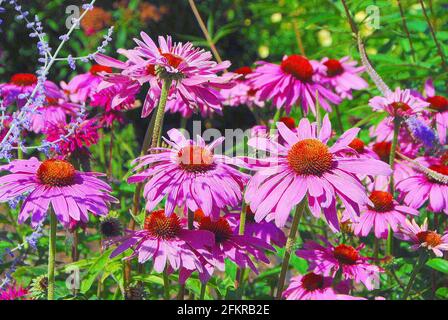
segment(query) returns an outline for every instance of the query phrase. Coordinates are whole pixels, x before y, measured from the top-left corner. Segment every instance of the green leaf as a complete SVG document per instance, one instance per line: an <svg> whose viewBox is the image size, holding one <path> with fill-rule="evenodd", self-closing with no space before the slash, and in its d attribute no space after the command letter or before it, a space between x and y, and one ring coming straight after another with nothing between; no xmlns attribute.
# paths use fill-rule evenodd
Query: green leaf
<svg viewBox="0 0 448 320"><path fill-rule="evenodd" d="M81 286L81 291L82 293L86 293L90 288L95 280L98 276L103 270L109 260L109 257L113 249L109 249L99 256L89 268L86 276L83 280Z"/></svg>
<svg viewBox="0 0 448 320"><path fill-rule="evenodd" d="M444 259L440 258L433 258L435 259L431 259L425 264L428 266L434 269L443 273L448 274L448 261Z"/></svg>
<svg viewBox="0 0 448 320"><path fill-rule="evenodd" d="M436 293L437 297L441 298L442 299L448 299L448 287L441 287L436 290Z"/></svg>

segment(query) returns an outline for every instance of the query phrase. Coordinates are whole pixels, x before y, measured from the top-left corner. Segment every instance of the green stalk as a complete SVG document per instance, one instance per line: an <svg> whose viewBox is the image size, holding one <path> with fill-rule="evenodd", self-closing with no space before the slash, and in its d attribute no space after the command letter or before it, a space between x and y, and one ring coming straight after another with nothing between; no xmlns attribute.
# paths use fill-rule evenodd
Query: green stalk
<svg viewBox="0 0 448 320"><path fill-rule="evenodd" d="M276 127L276 123L277 123L281 116L282 110L280 107L279 109L277 109L273 119L273 121L270 127L271 134L273 134L273 130L274 131Z"/></svg>
<svg viewBox="0 0 448 320"><path fill-rule="evenodd" d="M343 126L341 113L340 112L339 107L340 106L336 105L334 106L337 118L338 125L341 135L344 131Z"/></svg>
<svg viewBox="0 0 448 320"><path fill-rule="evenodd" d="M55 265L56 243L56 239L57 219L54 212L51 209L50 216L50 222L49 245L48 268L48 277L47 300L54 300L55 282Z"/></svg>
<svg viewBox="0 0 448 320"><path fill-rule="evenodd" d="M289 267L289 263L291 255L291 252L295 243L297 231L298 231L299 223L304 211L307 204L307 198L305 197L297 206L294 215L293 220L287 242L286 246L280 274L278 283L277 288L277 292L276 297L279 301L282 297L282 295L287 272Z"/></svg>
<svg viewBox="0 0 448 320"><path fill-rule="evenodd" d="M167 101L169 90L171 86L172 80L170 79L164 79L162 85L161 94L158 107L157 107L153 133L152 138L151 145L152 149L160 146L160 140L163 123L165 111L165 108Z"/></svg>
<svg viewBox="0 0 448 320"><path fill-rule="evenodd" d="M244 289L244 285L243 285L245 269L244 268L240 268L237 270L236 281L237 292L237 296L240 300L242 298ZM247 207L243 199L242 203L242 207L240 215L240 222L238 235L244 235L245 231L246 218L247 214Z"/></svg>
<svg viewBox="0 0 448 320"><path fill-rule="evenodd" d="M170 287L169 278L167 273L166 270L163 272L164 290L164 298L165 300L169 300L170 299L170 295L169 293Z"/></svg>
<svg viewBox="0 0 448 320"><path fill-rule="evenodd" d="M417 275L421 269L424 265L427 259L427 255L423 248L420 254L419 258L415 265L411 274L410 279L403 295L403 300L406 300L412 288L415 281Z"/></svg>
<svg viewBox="0 0 448 320"><path fill-rule="evenodd" d="M199 300L204 300L205 296L206 289L207 287L207 283L201 283L201 288Z"/></svg>

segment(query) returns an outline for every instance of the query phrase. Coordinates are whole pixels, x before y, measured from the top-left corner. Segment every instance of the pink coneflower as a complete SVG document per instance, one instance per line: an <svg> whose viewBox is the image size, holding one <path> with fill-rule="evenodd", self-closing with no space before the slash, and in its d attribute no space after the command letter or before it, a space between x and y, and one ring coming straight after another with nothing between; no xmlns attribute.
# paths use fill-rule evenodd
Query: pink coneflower
<svg viewBox="0 0 448 320"><path fill-rule="evenodd" d="M295 254L305 259L310 263L310 270L318 274L334 277L340 271L342 278L347 280L352 279L357 283L363 283L368 290L373 290L375 285L379 280L379 272L383 272L378 266L368 263L369 258L362 256L359 251L365 246L361 245L356 248L345 244L339 244L334 246L324 239L325 247L313 241L309 241L304 244L304 249L298 250Z"/></svg>
<svg viewBox="0 0 448 320"><path fill-rule="evenodd" d="M363 66L357 67L357 62L350 60L350 57L346 56L339 60L335 59L323 58L320 63L326 67L323 73L323 82L331 85L340 96L343 99L352 99L352 90L360 90L368 88L368 83L363 78L359 76L366 69Z"/></svg>
<svg viewBox="0 0 448 320"><path fill-rule="evenodd" d="M376 238L387 238L389 228L396 232L399 226L404 223L407 214L418 215L418 211L409 207L401 205L393 198L392 194L386 191L380 191L376 190L371 193L369 198L374 205L369 207L368 205L361 207L361 217L355 224L354 233L359 236L367 236L373 227Z"/></svg>
<svg viewBox="0 0 448 320"><path fill-rule="evenodd" d="M50 203L58 219L64 226L68 227L71 220L88 222L88 211L95 215L104 216L108 214L108 206L110 202L118 202L115 198L110 195L111 190L110 186L98 178L104 174L92 172L82 172L75 170L72 164L64 160L49 159L42 162L35 158L27 160L15 160L8 164L0 167L0 171L9 171L10 173L0 177L0 201L3 202L12 200L17 197L26 194L19 216L19 223L24 223L30 216L33 227L44 221Z"/></svg>
<svg viewBox="0 0 448 320"><path fill-rule="evenodd" d="M428 209L434 212L444 212L448 215L448 184L439 181L421 172L415 172L414 174L400 181L396 187L402 194L405 203L414 208L421 208L428 200ZM443 158L439 159L426 157L424 158L417 158L416 161L436 172L443 175L448 175L448 166Z"/></svg>
<svg viewBox="0 0 448 320"><path fill-rule="evenodd" d="M140 33L142 40L135 39L138 46L129 53L134 56L133 60L128 54L129 62L121 65L122 73L134 79L134 71L143 70L150 76L145 79L151 83L151 88L160 87L160 79L172 80L170 93L180 97L190 108L194 109L203 104L214 110L219 111L222 106L222 99L217 89L229 88L234 85L232 81L236 76L228 73L218 77L218 73L223 71L230 66L230 62L217 63L213 61L211 53L194 47L191 43L173 43L170 36L158 38L158 46L145 32ZM149 90L144 103L142 113L143 117L148 116L157 105L160 97L157 90ZM100 56L101 61L111 60L109 65L115 64L118 68L120 64L104 56ZM155 79L153 74L157 75Z"/></svg>
<svg viewBox="0 0 448 320"><path fill-rule="evenodd" d="M100 64L94 64L87 73L77 75L70 80L68 84L61 82L61 86L66 92L69 96L71 101L77 103L83 103L92 98L93 93L95 93L97 86L101 83L102 79L102 75L107 74L112 72L112 68L108 66L98 65Z"/></svg>
<svg viewBox="0 0 448 320"><path fill-rule="evenodd" d="M387 97L378 96L374 97L369 100L369 104L373 109L375 111L383 111L387 112L390 116L394 117L399 116L407 116L418 113L422 111L430 104L412 95L410 89L401 90L400 88L396 88L395 92L390 93Z"/></svg>
<svg viewBox="0 0 448 320"><path fill-rule="evenodd" d="M250 210L250 206L246 206L246 213L245 230L244 234L258 238L267 243L275 245L279 247L284 247L286 243L286 237L283 231L279 228L272 222L263 221L257 222L255 220L255 214ZM238 234L240 222L240 213L230 213L225 216L234 229L236 234Z"/></svg>
<svg viewBox="0 0 448 320"><path fill-rule="evenodd" d="M221 271L225 271L225 259L228 258L241 268L250 268L257 274L258 270L253 260L263 262L269 265L270 261L265 254L266 250L274 251L275 249L270 245L261 239L247 235L237 235L234 229L230 225L228 221L225 217L220 217L215 221L208 217L203 217L199 219L198 228L200 230L206 230L212 232L215 236L215 245L208 249L210 251L204 254L205 259L211 263L216 268Z"/></svg>
<svg viewBox="0 0 448 320"><path fill-rule="evenodd" d="M20 95L25 94L31 94L37 85L38 79L36 75L28 73L19 73L13 75L8 83L0 84L0 96L3 100L4 106L8 106L17 101L18 106L22 106L26 103L26 98L21 98ZM60 90L55 83L49 81L45 81L44 86L46 96L52 98L58 98L60 95Z"/></svg>
<svg viewBox="0 0 448 320"><path fill-rule="evenodd" d="M28 290L20 286L12 285L10 286L9 286L5 289L0 289L0 300L27 300Z"/></svg>
<svg viewBox="0 0 448 320"><path fill-rule="evenodd" d="M317 92L319 103L326 111L331 111L331 107L328 101L338 105L341 101L340 97L325 87L320 83L315 81L314 77L319 72L319 68L324 68L316 61L311 60L299 55L291 55L285 56L280 65L264 62L258 62L258 67L248 77L252 86L257 90L256 96L260 101L272 100L277 109L284 107L288 115L293 104L300 104L305 113L310 109L315 114L316 94Z"/></svg>
<svg viewBox="0 0 448 320"><path fill-rule="evenodd" d="M434 118L439 138L441 144L445 144L446 140L448 124L448 100L445 96L436 95L434 85L432 80L428 79L425 83L425 87L426 101L430 104L429 109L434 112Z"/></svg>
<svg viewBox="0 0 448 320"><path fill-rule="evenodd" d="M420 227L414 220L410 221L406 219L404 224L401 225L399 232L395 235L400 239L410 241L414 244L411 247L412 250L417 250L422 247L433 251L435 255L439 257L443 257L443 251L448 251L448 233L445 232L443 235L438 234L437 231L432 231L428 230L428 222L426 218L423 223Z"/></svg>
<svg viewBox="0 0 448 320"><path fill-rule="evenodd" d="M257 90L255 88L247 78L247 76L253 72L252 67L244 66L232 71L236 74L241 75L238 79L235 80L235 86L229 89L224 89L220 91L220 92L224 99L224 102L226 105L234 107L242 105L246 105L249 107L263 107L265 103L259 100L256 94Z"/></svg>
<svg viewBox="0 0 448 320"><path fill-rule="evenodd" d="M256 221L261 221L266 217L270 220L275 219L276 225L280 227L284 226L292 208L307 196L311 212L319 219L322 209L330 226L339 231L339 225L336 209L336 195L342 201L351 214L355 216L359 213L359 206L365 204L373 205L368 198L364 187L355 174L378 175L390 175L391 171L388 165L378 160L373 159L348 157L346 152L354 152L349 146L360 129L353 128L344 133L334 145L330 148L326 145L331 135L331 125L327 114L323 121L322 128L318 131L316 123L310 124L309 120L305 118L300 121L297 132L293 132L282 122L277 123L280 136L284 139L285 144L281 145L268 138L256 137L249 140L248 144L258 150L270 152L271 156L264 159L245 159L256 172L250 181L245 194L247 202L255 214Z"/></svg>
<svg viewBox="0 0 448 320"><path fill-rule="evenodd" d="M359 300L363 298L354 297L344 294L338 293L339 290L333 289L332 284L334 280L333 278L324 276L313 272L306 273L308 274L296 276L292 278L288 287L283 293L283 297L287 300Z"/></svg>
<svg viewBox="0 0 448 320"><path fill-rule="evenodd" d="M185 269L192 271L197 270L200 274L205 272L204 261L198 251L206 246L211 247L214 243L214 237L211 232L200 230L187 230L182 227L179 219L176 214L171 214L168 218L163 209L149 213L146 217L143 230L134 231L125 236L113 241L119 244L117 248L111 253L111 258L115 257L130 248L134 249L132 255L126 258L127 260L138 256L138 263L144 263L151 259L153 263L155 271L161 273L168 267L173 270Z"/></svg>
<svg viewBox="0 0 448 320"><path fill-rule="evenodd" d="M88 148L92 145L96 144L99 138L97 119L93 118L82 121L73 131L71 124L61 123L56 123L58 124L51 123L45 131L46 138L48 142L53 142L56 144L55 149L56 152L63 155L67 155L74 152L89 153ZM64 138L60 137L64 136Z"/></svg>
<svg viewBox="0 0 448 320"><path fill-rule="evenodd" d="M221 208L227 206L236 207L241 200L244 186L248 180L248 175L238 171L232 165L239 165L240 161L221 155L215 154L214 149L222 143L223 138L215 140L212 144L206 145L203 139L199 136L197 141L187 140L178 129L171 129L168 133L170 140L165 140L173 149L161 148L154 149L158 152L143 156L134 161L139 164L134 168L134 172L148 165L149 168L129 178L128 183L138 183L147 180L144 190L144 195L147 201L146 207L149 212L166 196L165 212L169 216L176 206L188 208L191 212L201 208L207 216L219 217Z"/></svg>

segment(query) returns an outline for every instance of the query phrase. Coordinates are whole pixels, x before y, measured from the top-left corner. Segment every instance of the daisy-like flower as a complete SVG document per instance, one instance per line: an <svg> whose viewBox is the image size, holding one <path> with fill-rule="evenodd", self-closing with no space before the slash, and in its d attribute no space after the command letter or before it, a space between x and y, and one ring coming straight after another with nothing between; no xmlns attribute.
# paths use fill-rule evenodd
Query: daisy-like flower
<svg viewBox="0 0 448 320"><path fill-rule="evenodd" d="M235 80L235 86L229 89L224 89L220 91L220 92L224 99L224 103L229 106L236 107L242 105L246 105L249 107L263 107L264 103L257 98L256 93L257 91L251 83L246 77L254 71L249 66L244 66L232 71L236 74L241 75L241 77Z"/></svg>
<svg viewBox="0 0 448 320"><path fill-rule="evenodd" d="M0 84L0 96L3 100L4 106L8 106L17 101L18 106L22 106L26 103L26 98L20 97L20 95L29 95L33 91L37 84L38 80L37 76L33 74L27 73L19 73L13 75L8 83ZM46 96L52 98L58 98L60 95L60 90L55 83L49 81L45 81L44 86Z"/></svg>
<svg viewBox="0 0 448 320"><path fill-rule="evenodd" d="M312 214L319 218L322 210L330 226L335 230L339 230L339 224L336 208L336 195L342 201L351 215L356 216L359 212L359 206L365 204L373 205L366 194L364 187L356 176L357 174L374 175L391 175L391 170L388 165L378 160L366 158L355 158L347 156L347 152L354 152L349 146L360 129L353 128L344 133L331 148L326 145L331 135L331 125L327 114L323 120L322 128L318 131L316 123L310 124L309 120L305 118L301 120L296 132L291 131L284 123L277 123L279 134L285 142L283 146L268 138L258 137L250 139L248 143L253 148L270 153L270 157L259 159L246 158L250 167L256 172L249 182L245 195L246 201L254 213L256 222L266 219L270 220L275 219L276 225L280 227L284 226L289 216L291 209L307 197Z"/></svg>
<svg viewBox="0 0 448 320"><path fill-rule="evenodd" d="M406 219L404 224L401 225L399 232L394 235L400 239L412 242L413 244L411 247L412 250L417 250L420 248L425 248L432 251L435 255L439 257L443 257L443 252L448 250L448 233L440 234L436 231L432 231L428 230L428 222L426 218L420 227L414 220L411 221Z"/></svg>
<svg viewBox="0 0 448 320"><path fill-rule="evenodd" d="M369 104L373 109L375 111L383 111L387 112L390 116L395 117L401 117L419 113L431 104L419 98L412 95L410 89L401 90L400 88L396 88L396 90L385 97L379 96L374 97L369 100Z"/></svg>
<svg viewBox="0 0 448 320"><path fill-rule="evenodd" d="M257 90L256 96L260 101L272 100L277 109L284 107L288 114L294 104L299 104L306 114L310 108L314 115L316 110L316 92L317 92L319 103L326 111L331 112L331 107L329 103L338 104L341 102L341 98L323 85L316 79L318 71L325 68L319 62L311 60L299 55L285 56L280 65L264 62L258 62L258 66L248 77L252 86Z"/></svg>
<svg viewBox="0 0 448 320"><path fill-rule="evenodd" d="M365 246L361 245L356 248L349 245L343 244L333 245L324 239L325 247L313 241L309 241L304 244L304 249L300 249L295 253L300 257L306 259L310 264L310 270L316 273L326 276L335 277L336 273L340 271L342 278L346 280L352 279L357 283L363 283L368 290L373 290L378 283L379 279L379 273L383 271L378 266L368 263L369 258L362 256L359 251Z"/></svg>
<svg viewBox="0 0 448 320"><path fill-rule="evenodd" d="M149 82L153 90L149 90L143 105L142 116L147 117L157 105L160 97L160 92L157 87L161 88L160 79L173 80L170 89L170 96L180 97L186 105L193 109L198 108L199 105L205 105L209 108L218 111L222 109L222 99L218 90L232 87L235 74L228 73L218 76L218 74L230 66L230 62L217 63L213 61L211 53L195 47L190 43L173 43L170 36L158 38L158 45L145 33L141 32L141 40L135 39L137 46L134 50L129 50L127 64L120 63L110 57L100 56L101 61L109 60L110 66L114 63L116 67L121 67L123 74L130 76L132 79L141 78L142 72L148 76L144 79Z"/></svg>
<svg viewBox="0 0 448 320"><path fill-rule="evenodd" d="M68 84L64 82L61 82L61 86L69 96L71 101L77 103L83 103L88 101L96 91L97 87L102 81L102 75L112 73L112 68L108 66L104 66L99 64L96 64L91 66L90 70L86 73L81 74L77 75L70 80Z"/></svg>
<svg viewBox="0 0 448 320"><path fill-rule="evenodd" d="M363 78L359 76L366 68L362 66L356 66L358 62L350 60L350 57L346 56L338 60L336 59L322 58L321 63L326 67L322 77L324 82L332 86L342 99L352 99L352 91L365 89L368 87L368 83Z"/></svg>
<svg viewBox="0 0 448 320"><path fill-rule="evenodd" d="M225 259L228 258L241 268L251 268L256 274L258 270L253 260L263 262L269 265L270 261L265 254L265 250L274 251L273 247L261 239L247 235L238 235L232 227L226 217L221 217L214 221L209 217L202 217L198 223L198 229L212 232L215 236L215 244L204 253L204 258L220 271L225 271Z"/></svg>
<svg viewBox="0 0 448 320"><path fill-rule="evenodd" d="M72 164L64 160L49 159L42 162L34 157L28 160L15 160L10 163L0 167L0 171L9 171L9 173L0 177L0 201L5 202L26 194L18 219L19 223L24 223L30 216L32 227L39 225L46 217L50 204L58 219L67 228L72 220L88 222L88 211L95 215L104 216L108 214L108 204L119 201L110 195L111 189L109 185L98 178L104 174L92 172L82 172L75 170Z"/></svg>
<svg viewBox="0 0 448 320"><path fill-rule="evenodd" d="M28 290L20 286L12 285L11 285L4 289L0 289L0 300L28 300L27 295L29 294Z"/></svg>
<svg viewBox="0 0 448 320"><path fill-rule="evenodd" d="M147 180L144 190L144 195L147 201L146 208L149 212L166 197L165 213L169 216L176 206L189 208L192 212L202 209L206 216L219 217L221 208L227 206L236 207L242 199L242 191L248 180L248 176L234 168L235 165L243 165L242 161L214 153L214 149L222 143L224 138L217 139L208 146L199 135L196 142L186 139L178 129L171 129L168 133L170 140L165 139L166 143L173 148L156 148L157 152L140 157L134 161L139 164L134 168L134 172L146 166L150 167L128 178L128 183L139 183Z"/></svg>
<svg viewBox="0 0 448 320"><path fill-rule="evenodd" d="M119 246L111 253L111 258L115 257L124 252L128 249L132 248L133 252L127 259L138 257L138 263L144 263L151 259L153 262L154 270L159 273L163 272L166 267L176 271L182 269L193 271L197 270L201 274L205 272L204 261L198 251L206 246L211 247L214 243L214 237L212 233L208 231L198 230L187 230L182 227L180 220L176 214L172 214L168 217L163 210L158 210L150 213L146 216L143 229L142 230L129 232L126 236L113 240Z"/></svg>
<svg viewBox="0 0 448 320"><path fill-rule="evenodd" d="M245 234L251 236L255 237L262 240L267 243L275 245L279 247L284 247L286 243L286 237L283 231L279 228L272 222L263 221L257 222L255 220L255 214L250 210L250 206L246 206ZM238 234L240 222L240 214L241 210L237 213L230 213L225 216L231 225L234 229L236 234Z"/></svg>
<svg viewBox="0 0 448 320"><path fill-rule="evenodd" d="M404 223L407 214L414 215L418 215L418 210L406 206L400 205L389 192L376 190L371 193L369 198L374 205L370 206L368 205L361 207L361 216L355 224L354 231L357 236L367 236L373 228L374 232L376 238L387 238L389 228L396 232L399 226Z"/></svg>
<svg viewBox="0 0 448 320"><path fill-rule="evenodd" d="M428 201L428 209L434 212L443 212L448 215L448 184L445 183L428 176L422 172L415 172L414 174L404 179L397 183L396 187L401 192L405 203L410 206L417 209L422 207ZM448 166L443 157L439 159L427 157L423 158L414 159L424 166L440 174L448 176Z"/></svg>
<svg viewBox="0 0 448 320"><path fill-rule="evenodd" d="M346 294L338 293L339 290L333 289L332 284L334 280L333 278L324 276L313 272L306 273L308 274L296 276L292 278L288 287L283 293L283 297L287 300L360 300L364 298L353 297Z"/></svg>

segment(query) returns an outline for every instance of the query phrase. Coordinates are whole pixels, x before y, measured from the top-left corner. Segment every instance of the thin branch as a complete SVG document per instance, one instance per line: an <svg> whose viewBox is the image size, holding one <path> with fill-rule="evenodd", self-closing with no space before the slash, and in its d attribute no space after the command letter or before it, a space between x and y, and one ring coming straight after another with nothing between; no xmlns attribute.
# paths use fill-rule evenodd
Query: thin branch
<svg viewBox="0 0 448 320"><path fill-rule="evenodd" d="M300 31L299 29L297 20L296 20L294 16L292 23L293 23L293 28L295 33L296 39L298 46L299 49L302 56L305 56L305 52L302 40Z"/></svg>
<svg viewBox="0 0 448 320"><path fill-rule="evenodd" d="M402 21L403 27L408 39L410 47L412 59L414 63L418 60L416 60L415 52L410 34L409 29L408 30L405 14L403 8L403 7L400 0L397 0L397 4L398 4Z"/></svg>
<svg viewBox="0 0 448 320"><path fill-rule="evenodd" d="M421 4L422 10L428 25L429 29L437 48L438 53L442 60L442 65L445 70L448 71L448 64L447 62L441 46L439 42L435 33L435 31L429 17L428 16L423 0L419 0L420 4Z"/></svg>
<svg viewBox="0 0 448 320"><path fill-rule="evenodd" d="M345 0L341 0L342 3L348 19L352 31L356 36L358 33L358 29L356 24L352 17L348 7Z"/></svg>
<svg viewBox="0 0 448 320"><path fill-rule="evenodd" d="M189 0L189 3L191 8L200 27L215 58L220 64L222 61L221 57L211 37L203 20L201 17L199 12L195 4L194 0Z"/></svg>

